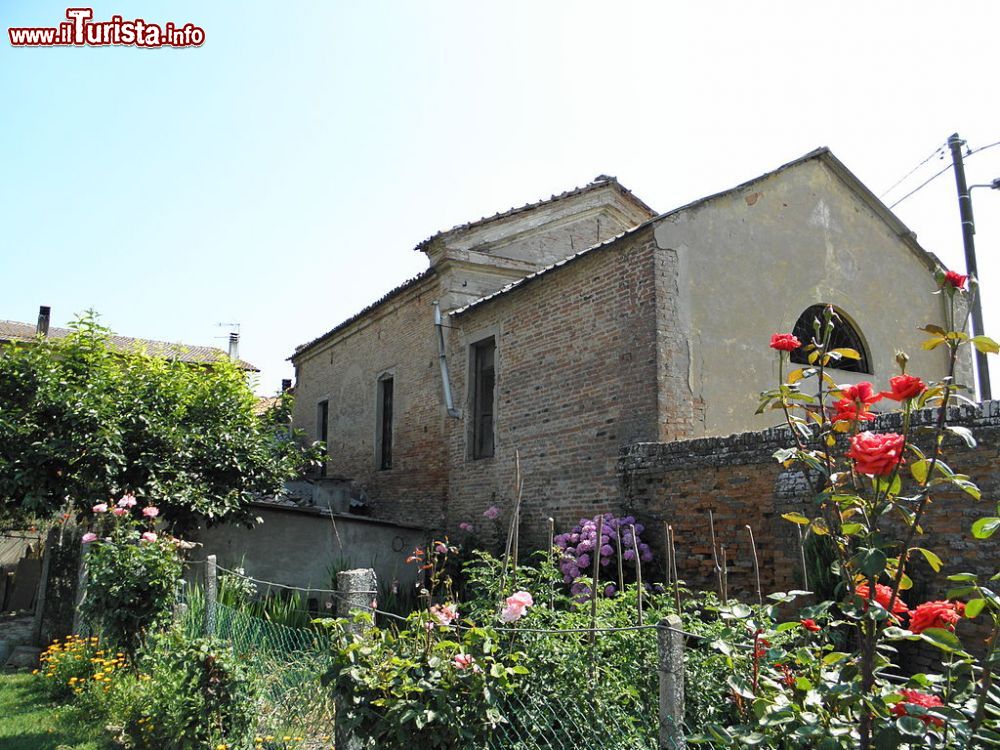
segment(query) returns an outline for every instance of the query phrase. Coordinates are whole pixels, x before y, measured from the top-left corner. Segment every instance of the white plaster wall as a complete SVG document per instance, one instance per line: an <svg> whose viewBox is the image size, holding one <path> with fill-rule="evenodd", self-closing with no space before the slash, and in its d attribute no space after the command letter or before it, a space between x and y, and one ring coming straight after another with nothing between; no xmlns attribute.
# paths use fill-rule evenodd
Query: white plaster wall
<svg viewBox="0 0 1000 750"><path fill-rule="evenodd" d="M677 255L676 315L688 331L688 396L705 402L692 436L725 434L775 425L782 421L777 411L754 417L758 393L777 384L777 354L767 346L772 332L790 332L798 316L810 305L827 302L841 308L853 319L867 343L874 374L861 376L837 370L830 373L837 382L873 381L879 389L886 389L888 378L898 373L894 353L901 348L911 357L908 371L930 380L945 375L946 356L943 349L928 353L919 346L926 336L917 327L943 321L943 295L933 295L936 285L927 264L820 159L812 159L739 190L663 218L654 229L659 252Z"/></svg>

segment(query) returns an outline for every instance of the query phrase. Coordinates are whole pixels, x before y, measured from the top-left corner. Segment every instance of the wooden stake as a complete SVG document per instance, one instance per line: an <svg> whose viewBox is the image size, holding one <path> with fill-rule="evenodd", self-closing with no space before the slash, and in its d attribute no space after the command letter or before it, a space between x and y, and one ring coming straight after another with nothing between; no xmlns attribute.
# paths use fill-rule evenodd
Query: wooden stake
<svg viewBox="0 0 1000 750"><path fill-rule="evenodd" d="M803 578L803 588L808 591L809 587L808 573L804 548L804 540L802 531L800 526L797 524L795 525L798 535L799 547Z"/></svg>
<svg viewBox="0 0 1000 750"><path fill-rule="evenodd" d="M722 591L723 589L722 599L724 605L728 603L728 570L727 553L725 545L720 545L722 561Z"/></svg>
<svg viewBox="0 0 1000 750"><path fill-rule="evenodd" d="M622 549L622 545L620 529L616 527L617 551L617 564L618 570L619 590L624 595L625 586L624 581Z"/></svg>
<svg viewBox="0 0 1000 750"><path fill-rule="evenodd" d="M641 561L639 554L639 550L635 525L631 526L632 534L632 546L635 557L637 585L637 625L643 625L643 592Z"/></svg>
<svg viewBox="0 0 1000 750"><path fill-rule="evenodd" d="M712 510L709 510L710 524L710 532L712 548L713 561L719 589L720 598L725 604L725 594L723 582L723 570L719 562L714 525L714 516Z"/></svg>
<svg viewBox="0 0 1000 750"><path fill-rule="evenodd" d="M672 556L670 534L670 525L665 521L663 521L664 543L664 553L666 557L665 584L669 591L671 584L671 577L672 567L671 562Z"/></svg>
<svg viewBox="0 0 1000 750"><path fill-rule="evenodd" d="M591 556L593 567L591 603L591 624L590 641L592 645L596 640L596 636L593 629L596 628L597 604L597 594L599 586L600 574L600 546L603 530L603 514L599 514L597 521L596 538L597 550L596 548L597 556Z"/></svg>
<svg viewBox="0 0 1000 750"><path fill-rule="evenodd" d="M756 582L756 586L759 604L763 605L759 568L759 563L753 533L751 526L747 523L746 528L749 534L751 547L753 556L754 569Z"/></svg>
<svg viewBox="0 0 1000 750"><path fill-rule="evenodd" d="M675 545L675 533L672 526L668 526L669 542L671 553L671 564L675 603L677 610L679 616L681 612L681 601L679 587L679 579L677 569L677 559Z"/></svg>
<svg viewBox="0 0 1000 750"><path fill-rule="evenodd" d="M557 576L559 568L554 558L554 520L551 516L547 518L548 533L548 558L550 567L555 570L550 572L550 581L549 592L550 608L554 608L554 594Z"/></svg>

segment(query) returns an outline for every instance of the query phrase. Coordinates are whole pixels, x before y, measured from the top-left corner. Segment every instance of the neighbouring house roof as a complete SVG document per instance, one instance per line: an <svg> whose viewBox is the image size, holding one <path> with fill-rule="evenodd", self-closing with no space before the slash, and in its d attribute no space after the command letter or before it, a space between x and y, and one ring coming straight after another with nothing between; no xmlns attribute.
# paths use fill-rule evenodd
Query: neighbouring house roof
<svg viewBox="0 0 1000 750"><path fill-rule="evenodd" d="M450 312L450 316L457 316L471 309L487 303L517 288L527 285L536 279L570 263L582 256L613 244L621 239L673 215L695 208L719 198L743 191L757 183L812 159L820 159L884 221L890 226L932 272L943 267L939 259L917 243L915 233L910 229L826 147L820 147L771 171L758 176L736 186L696 200L650 219L621 233L510 283L493 293L486 295Z"/></svg>
<svg viewBox="0 0 1000 750"><path fill-rule="evenodd" d="M197 364L211 364L228 358L227 352L218 347L196 346L115 335L109 337L110 344L114 349L125 352L141 352L153 357ZM14 321L0 320L0 343L15 341L31 342L36 339L36 325ZM61 339L72 333L70 329L50 327L47 336L52 339ZM237 364L243 371L258 372L258 368L243 360L237 360Z"/></svg>
<svg viewBox="0 0 1000 750"><path fill-rule="evenodd" d="M392 300L436 273L432 267L409 279L386 293L380 298L320 336L296 348L292 356L287 360L294 360L309 350L325 342L336 334L367 314Z"/></svg>
<svg viewBox="0 0 1000 750"><path fill-rule="evenodd" d="M469 229L479 227L497 221L559 201L581 195L594 190L608 186L612 186L621 194L632 201L650 216L655 216L656 212L644 202L630 191L619 183L616 177L604 175L599 175L589 184L575 188L539 201L512 208L494 215L455 226L449 229L440 231L418 244L414 249L418 251L424 251L432 243L440 238L449 236Z"/></svg>

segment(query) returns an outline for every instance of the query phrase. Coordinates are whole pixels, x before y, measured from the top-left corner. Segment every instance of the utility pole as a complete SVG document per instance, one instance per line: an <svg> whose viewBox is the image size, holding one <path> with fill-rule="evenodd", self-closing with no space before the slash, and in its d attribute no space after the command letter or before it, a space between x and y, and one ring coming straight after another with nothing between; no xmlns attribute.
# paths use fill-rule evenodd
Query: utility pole
<svg viewBox="0 0 1000 750"><path fill-rule="evenodd" d="M962 151L963 141L956 132L948 138L948 143L952 156L959 202L967 274L979 282L974 241L975 228L970 194L966 179ZM979 381L979 397L982 402L992 399L987 357L985 353L975 350L976 373ZM983 335L984 329L980 290L977 286L974 294L971 314L973 335Z"/></svg>

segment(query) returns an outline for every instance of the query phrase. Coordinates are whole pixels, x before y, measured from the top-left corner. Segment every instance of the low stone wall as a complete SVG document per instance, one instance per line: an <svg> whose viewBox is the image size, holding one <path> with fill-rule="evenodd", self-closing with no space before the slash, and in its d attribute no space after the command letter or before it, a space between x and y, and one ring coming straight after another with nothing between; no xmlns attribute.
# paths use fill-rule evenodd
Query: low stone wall
<svg viewBox="0 0 1000 750"><path fill-rule="evenodd" d="M416 579L416 566L404 562L415 546L426 544L428 534L423 529L345 514L329 514L313 508L259 504L254 509L263 522L251 529L229 524L198 530L192 538L204 546L194 556L200 559L209 554L216 554L220 566L231 569L242 567L247 575L258 579L306 589L332 589L336 571L362 567L375 569L380 585L389 586L396 580L400 591L413 587ZM329 598L317 594L316 598L322 603Z"/></svg>
<svg viewBox="0 0 1000 750"><path fill-rule="evenodd" d="M716 589L709 530L709 509L714 512L717 538L728 550L730 592L746 598L754 593L753 562L746 524L752 526L759 553L763 593L802 587L796 527L780 517L784 513L796 511L813 517L816 508L801 470L787 470L775 461L772 453L793 443L786 427L757 432L668 443L638 443L622 448L618 466L623 507L648 523L647 539L662 551L664 522L675 526L679 576L694 588ZM986 542L973 539L969 528L977 517L994 514L1000 490L1000 400L951 410L950 421L970 428L978 444L971 449L958 437L949 435L945 441L946 459L954 471L969 475L981 488L983 500L977 502L963 492L936 493L922 524L928 533L919 539L919 544L937 553L945 563L944 574L969 571L988 576L996 572L1000 554L1000 536ZM920 556L910 564L916 586L905 597L910 603L944 597L944 576L933 576ZM870 428L877 431L900 430L900 415L881 415ZM913 415L913 424L921 431L932 429L937 411L927 410ZM926 445L930 437L917 435L917 443Z"/></svg>

